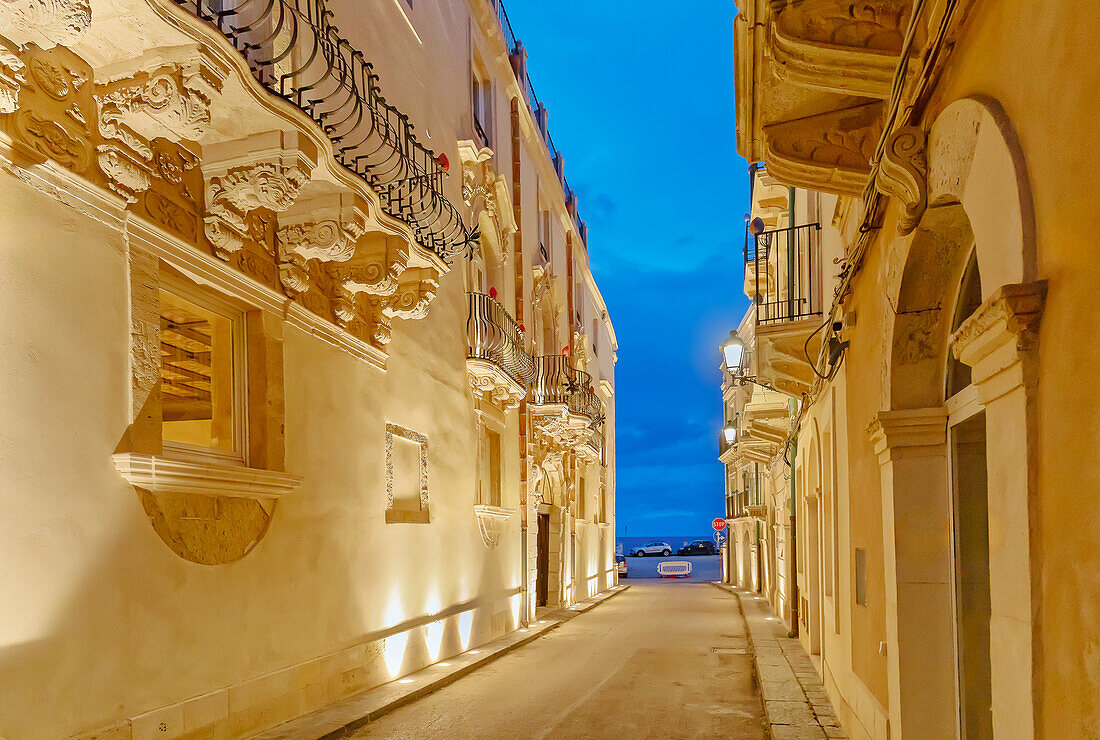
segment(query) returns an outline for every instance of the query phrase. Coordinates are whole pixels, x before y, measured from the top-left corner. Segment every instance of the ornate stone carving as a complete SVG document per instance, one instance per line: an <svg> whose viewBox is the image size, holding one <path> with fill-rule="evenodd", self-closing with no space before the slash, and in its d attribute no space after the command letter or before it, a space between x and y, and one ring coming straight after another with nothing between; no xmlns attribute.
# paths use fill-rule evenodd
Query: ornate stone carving
<svg viewBox="0 0 1100 740"><path fill-rule="evenodd" d="M222 175L211 179L207 192L207 206L209 210L221 214L244 214L259 208L267 208L276 212L286 210L292 204L309 177L309 170L279 162L259 162L254 164L230 169Z"/></svg>
<svg viewBox="0 0 1100 740"><path fill-rule="evenodd" d="M152 175L149 187L134 208L167 230L192 243L196 243L200 234L200 207L197 199L201 196L203 185L198 166L199 161L192 151L181 145L163 138L155 138L150 143Z"/></svg>
<svg viewBox="0 0 1100 740"><path fill-rule="evenodd" d="M426 317L431 302L434 298L439 286L439 272L430 268L410 268L403 273L396 289L392 295L386 298L383 310L384 315L391 318L420 319Z"/></svg>
<svg viewBox="0 0 1100 740"><path fill-rule="evenodd" d="M57 45L68 46L76 42L91 23L91 11L90 0L0 0L0 34L20 45L35 44L43 49L49 49Z"/></svg>
<svg viewBox="0 0 1100 740"><path fill-rule="evenodd" d="M1021 374L1003 385L1007 387L1035 382L1035 362L1022 363L1037 347L1040 326L1047 288L1046 281L1002 286L971 315L951 337L951 351L962 362L974 368L974 383L983 384L1013 366L1021 366ZM991 392L983 390L983 395L989 396Z"/></svg>
<svg viewBox="0 0 1100 740"><path fill-rule="evenodd" d="M506 410L517 408L527 393L527 388L512 378L493 362L475 358L467 358L466 364L470 386L478 394L486 394L494 401L501 404Z"/></svg>
<svg viewBox="0 0 1100 740"><path fill-rule="evenodd" d="M478 521L479 529L486 547L491 550L496 548L504 533L508 521L515 514L514 510L496 506L482 505L475 505L474 511Z"/></svg>
<svg viewBox="0 0 1100 740"><path fill-rule="evenodd" d="M90 123L95 121L96 112L91 93L92 69L79 57L63 47L44 50L32 44L24 49L20 56L26 68L24 80L21 85L18 109L6 120L6 127L14 138L40 155L55 161L64 167L79 174L86 174L96 161L96 136Z"/></svg>
<svg viewBox="0 0 1100 740"><path fill-rule="evenodd" d="M922 217L927 204L927 180L926 133L918 127L906 126L894 131L887 141L885 149L880 160L876 186L880 192L898 199L903 207L898 220L897 229L902 236L911 233Z"/></svg>
<svg viewBox="0 0 1100 740"><path fill-rule="evenodd" d="M383 296L391 295L396 291L399 278L408 266L410 254L410 246L400 238L377 236L367 240L360 241L353 258L346 262L327 265L328 271L342 291L350 295L361 293Z"/></svg>
<svg viewBox="0 0 1100 740"><path fill-rule="evenodd" d="M146 138L163 137L175 140L196 140L201 137L210 121L210 106L213 96L220 90L227 71L217 66L197 47L187 46L156 50L134 60L99 70L97 94L103 125L110 126L124 125Z"/></svg>
<svg viewBox="0 0 1100 740"><path fill-rule="evenodd" d="M313 259L324 261L346 262L355 254L357 240L365 233L367 222L367 205L359 198L351 194L337 193L315 198L301 199L279 217L278 241L281 249L297 255L306 260Z"/></svg>
<svg viewBox="0 0 1100 740"><path fill-rule="evenodd" d="M151 163L147 157L142 156L142 152L133 149L117 141L110 141L97 146L99 167L106 176L109 187L131 204L137 202L140 194L151 185L150 177Z"/></svg>
<svg viewBox="0 0 1100 740"><path fill-rule="evenodd" d="M777 179L789 185L846 195L860 195L870 173L870 162L881 131L882 102L874 102L849 108L765 126L765 159L770 172Z"/></svg>
<svg viewBox="0 0 1100 740"><path fill-rule="evenodd" d="M0 113L11 113L15 111L18 103L18 96L21 85L25 80L25 64L18 54L16 49L0 37Z"/></svg>
<svg viewBox="0 0 1100 740"><path fill-rule="evenodd" d="M840 93L882 98L888 98L911 7L905 0L807 0L803 2L773 2L774 16L770 45L777 75L794 83Z"/></svg>
<svg viewBox="0 0 1100 740"><path fill-rule="evenodd" d="M289 209L308 180L315 163L316 151L308 141L294 132L272 131L250 136L243 140L223 142L204 148L203 173L206 180L206 234L216 254L224 260L241 248L246 234L246 215L260 208L278 213Z"/></svg>

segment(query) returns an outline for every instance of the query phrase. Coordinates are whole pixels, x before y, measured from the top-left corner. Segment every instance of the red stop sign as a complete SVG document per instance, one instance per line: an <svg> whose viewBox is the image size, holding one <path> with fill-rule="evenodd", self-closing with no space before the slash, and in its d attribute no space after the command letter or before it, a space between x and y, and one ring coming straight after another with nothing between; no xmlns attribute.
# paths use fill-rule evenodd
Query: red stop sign
<svg viewBox="0 0 1100 740"><path fill-rule="evenodd" d="M715 518L712 522L712 526L715 531L720 531L726 528L726 521L721 518Z"/></svg>

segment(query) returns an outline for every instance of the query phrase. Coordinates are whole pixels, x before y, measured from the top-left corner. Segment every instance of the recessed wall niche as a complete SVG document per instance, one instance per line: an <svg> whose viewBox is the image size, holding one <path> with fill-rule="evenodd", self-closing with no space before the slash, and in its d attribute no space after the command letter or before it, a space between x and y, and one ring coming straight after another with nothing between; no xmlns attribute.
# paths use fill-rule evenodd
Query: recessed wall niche
<svg viewBox="0 0 1100 740"><path fill-rule="evenodd" d="M386 523L429 523L429 493L427 455L427 437L419 432L394 424L387 423L385 438L387 503Z"/></svg>

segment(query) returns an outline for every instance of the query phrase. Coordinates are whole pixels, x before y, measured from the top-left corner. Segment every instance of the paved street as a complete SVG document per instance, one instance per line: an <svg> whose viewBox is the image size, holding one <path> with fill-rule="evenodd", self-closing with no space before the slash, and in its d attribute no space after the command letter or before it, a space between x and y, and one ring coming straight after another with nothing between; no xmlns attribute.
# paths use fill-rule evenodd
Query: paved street
<svg viewBox="0 0 1100 740"><path fill-rule="evenodd" d="M632 583L632 588L545 636L425 698L379 719L352 735L358 738L647 738L764 738L766 725L761 699L753 684L752 661L737 600L708 584L685 582Z"/></svg>

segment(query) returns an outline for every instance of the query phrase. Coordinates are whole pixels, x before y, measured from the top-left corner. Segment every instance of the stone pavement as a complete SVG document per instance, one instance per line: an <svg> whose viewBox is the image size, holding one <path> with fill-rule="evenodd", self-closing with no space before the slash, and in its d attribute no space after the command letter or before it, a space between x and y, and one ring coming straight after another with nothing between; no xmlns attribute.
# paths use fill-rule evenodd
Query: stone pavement
<svg viewBox="0 0 1100 740"><path fill-rule="evenodd" d="M568 622L541 638L434 693L361 727L351 736L357 739L476 740L695 740L707 738L767 739L768 727L755 679L749 641L736 599L703 583L651 580L633 584L629 590L598 608Z"/></svg>
<svg viewBox="0 0 1100 740"><path fill-rule="evenodd" d="M343 737L393 711L430 694L516 649L525 645L629 588L626 584L580 602L574 606L545 614L528 627L508 633L497 639L403 677L352 696L347 699L263 732L250 736L250 740L294 740Z"/></svg>
<svg viewBox="0 0 1100 740"><path fill-rule="evenodd" d="M783 622L774 616L766 599L752 592L724 584L714 583L721 589L735 595L740 601L755 655L756 669L773 740L803 740L847 737L832 707L819 675L797 639L788 638Z"/></svg>

